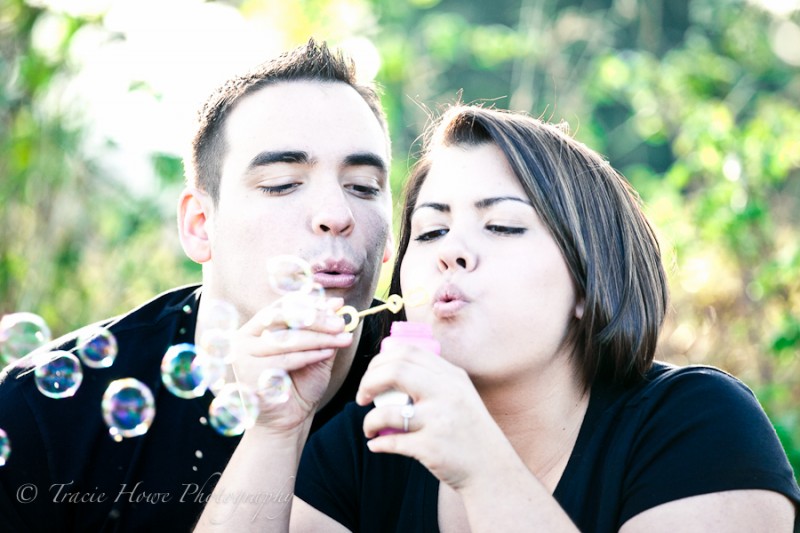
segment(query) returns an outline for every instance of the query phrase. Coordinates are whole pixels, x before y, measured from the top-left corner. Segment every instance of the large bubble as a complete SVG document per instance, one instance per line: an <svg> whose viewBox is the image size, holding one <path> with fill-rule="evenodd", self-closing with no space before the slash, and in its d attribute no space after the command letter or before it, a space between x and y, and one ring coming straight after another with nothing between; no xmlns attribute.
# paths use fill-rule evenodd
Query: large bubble
<svg viewBox="0 0 800 533"><path fill-rule="evenodd" d="M240 435L247 429L254 425L259 411L259 399L255 392L249 387L240 383L229 383L224 386L209 407L209 421L216 431L225 436L233 436Z"/></svg>
<svg viewBox="0 0 800 533"><path fill-rule="evenodd" d="M85 330L78 338L77 343L78 353L83 363L92 368L108 368L113 364L118 352L118 346L115 336L107 329L103 327L97 327Z"/></svg>
<svg viewBox="0 0 800 533"><path fill-rule="evenodd" d="M161 369L162 381L170 392L181 398L190 399L202 396L207 389L208 382L207 369L207 358L198 353L194 345L189 343L182 343L169 347L162 360Z"/></svg>
<svg viewBox="0 0 800 533"><path fill-rule="evenodd" d="M34 380L39 391L47 397L58 399L70 397L76 393L83 379L83 374L80 362L76 356L69 352L63 351L55 351L41 354L35 361Z"/></svg>
<svg viewBox="0 0 800 533"><path fill-rule="evenodd" d="M103 395L101 406L103 417L109 428L109 432L113 439L118 442L125 438L140 436L147 432L155 415L155 407L153 394L145 384L133 378L124 378L112 382Z"/></svg>
<svg viewBox="0 0 800 533"><path fill-rule="evenodd" d="M5 315L0 320L0 367L10 364L51 340L51 332L43 318L35 314L27 312L18 312Z"/></svg>

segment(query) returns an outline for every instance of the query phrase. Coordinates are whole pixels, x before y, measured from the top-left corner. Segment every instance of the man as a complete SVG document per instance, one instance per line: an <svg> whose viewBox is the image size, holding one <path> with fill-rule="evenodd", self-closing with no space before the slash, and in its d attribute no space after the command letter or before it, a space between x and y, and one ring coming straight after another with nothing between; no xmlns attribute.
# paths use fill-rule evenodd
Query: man
<svg viewBox="0 0 800 533"><path fill-rule="evenodd" d="M5 370L0 378L0 426L8 435L13 450L6 465L0 468L0 521L6 529L64 531L188 530L192 527L240 439L219 435L207 422L211 393L190 401L171 394L162 383L160 364L169 346L201 339L204 320L215 300L233 304L243 324L234 339L235 377L252 384L264 368L282 368L295 378L300 373L318 373L326 389L314 420L314 429L334 415L354 394L370 354L376 351L378 327L367 320L352 333L343 333L344 321L334 313L344 302L359 309L370 307L381 263L390 259L391 202L388 175L390 152L386 122L373 88L356 84L352 64L312 41L246 74L231 80L212 95L203 108L187 165L187 186L179 200L178 219L181 242L189 258L203 265L203 285L173 289L107 325L118 340L120 353L108 369L84 369L84 380L74 397L54 400L39 393L34 382L30 356ZM280 295L268 284L268 259L288 253L310 262L314 279L324 287L329 305L307 329L290 329L272 305ZM113 441L102 418L101 399L110 381L132 376L149 387L155 398L155 418L145 435ZM77 332L54 342L48 349L75 350Z"/></svg>

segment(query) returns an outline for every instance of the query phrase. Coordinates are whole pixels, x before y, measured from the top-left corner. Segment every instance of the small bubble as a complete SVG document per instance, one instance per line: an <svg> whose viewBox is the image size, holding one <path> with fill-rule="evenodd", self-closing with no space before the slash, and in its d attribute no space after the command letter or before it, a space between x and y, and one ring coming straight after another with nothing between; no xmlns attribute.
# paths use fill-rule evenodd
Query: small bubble
<svg viewBox="0 0 800 533"><path fill-rule="evenodd" d="M161 366L162 381L170 392L181 398L190 399L202 396L207 389L206 363L207 358L198 354L193 344L187 343L182 343L170 347L164 355Z"/></svg>
<svg viewBox="0 0 800 533"><path fill-rule="evenodd" d="M0 319L0 367L10 364L51 340L51 332L43 318L33 313L25 312L18 312L5 315Z"/></svg>
<svg viewBox="0 0 800 533"><path fill-rule="evenodd" d="M92 368L108 368L113 364L118 352L118 346L115 336L107 329L103 327L98 327L86 331L79 336L77 343L78 349L78 353L83 363Z"/></svg>
<svg viewBox="0 0 800 533"><path fill-rule="evenodd" d="M282 255L271 258L267 263L267 274L270 285L274 291L280 294L287 294L293 292L301 292L308 293L311 289L314 281L310 265L305 261L298 257L290 255Z"/></svg>
<svg viewBox="0 0 800 533"><path fill-rule="evenodd" d="M184 305L182 309L185 314L190 314L192 313L192 309L191 305L187 304L185 305Z"/></svg>
<svg viewBox="0 0 800 533"><path fill-rule="evenodd" d="M197 466L192 466L192 470L196 472L198 471L198 470Z"/></svg>
<svg viewBox="0 0 800 533"><path fill-rule="evenodd" d="M247 429L253 426L258 415L258 397L253 390L243 384L230 383L225 386L212 402L209 408L209 421L216 431L225 436L233 436L240 435Z"/></svg>
<svg viewBox="0 0 800 533"><path fill-rule="evenodd" d="M224 331L232 331L237 329L239 325L239 317L236 308L231 304L225 301L219 300L208 300L204 302L199 322L201 329L216 329Z"/></svg>
<svg viewBox="0 0 800 533"><path fill-rule="evenodd" d="M124 378L112 382L103 395L101 406L104 420L109 427L109 433L116 442L120 442L124 438L139 436L147 432L155 415L154 399L151 391L145 384L133 378Z"/></svg>
<svg viewBox="0 0 800 533"><path fill-rule="evenodd" d="M199 421L201 424L202 425L207 425L208 423L207 417L201 416L199 420Z"/></svg>
<svg viewBox="0 0 800 533"><path fill-rule="evenodd" d="M39 391L46 396L55 399L67 398L73 396L79 388L83 378L83 374L80 362L77 357L67 351L56 351L43 354L35 360L34 380Z"/></svg>
<svg viewBox="0 0 800 533"><path fill-rule="evenodd" d="M179 330L179 334L181 335L185 335L187 331L185 327L181 327Z"/></svg>
<svg viewBox="0 0 800 533"><path fill-rule="evenodd" d="M258 381L258 394L261 400L267 404L278 404L286 402L289 398L291 393L292 382L287 372L281 369L266 369L260 375Z"/></svg>
<svg viewBox="0 0 800 533"><path fill-rule="evenodd" d="M316 321L318 310L316 298L312 295L298 292L287 294L280 298L276 303L280 315L283 319L288 327L292 329L297 329L309 327Z"/></svg>
<svg viewBox="0 0 800 533"><path fill-rule="evenodd" d="M199 459L201 459L203 458L203 454L201 450L196 450L195 453L195 457Z"/></svg>
<svg viewBox="0 0 800 533"><path fill-rule="evenodd" d="M0 429L0 467L4 466L8 461L11 451L11 446L10 441L6 433L3 429Z"/></svg>

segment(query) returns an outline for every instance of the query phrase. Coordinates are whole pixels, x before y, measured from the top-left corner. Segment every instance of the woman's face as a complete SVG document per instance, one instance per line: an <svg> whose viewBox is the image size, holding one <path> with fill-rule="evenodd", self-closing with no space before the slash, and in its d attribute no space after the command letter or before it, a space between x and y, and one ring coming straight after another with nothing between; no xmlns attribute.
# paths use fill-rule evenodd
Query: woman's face
<svg viewBox="0 0 800 533"><path fill-rule="evenodd" d="M431 323L436 337L442 344L442 355L455 364L464 368L477 381L547 375L546 368L551 364L567 365L563 344L570 320L581 313L570 274L558 247L538 216L499 148L492 143L476 146L438 147L433 154L432 165L420 192L411 221L411 239L401 266L401 284L404 295L421 288L431 297L426 304L405 309L409 320Z"/></svg>

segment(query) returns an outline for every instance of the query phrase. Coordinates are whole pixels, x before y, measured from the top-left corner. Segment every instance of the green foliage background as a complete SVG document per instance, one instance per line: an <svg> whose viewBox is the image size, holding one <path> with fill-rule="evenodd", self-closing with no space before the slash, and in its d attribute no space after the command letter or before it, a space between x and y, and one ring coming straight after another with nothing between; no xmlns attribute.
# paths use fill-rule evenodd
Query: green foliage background
<svg viewBox="0 0 800 533"><path fill-rule="evenodd" d="M302 0L294 2L243 0L230 3L249 19L278 17L285 48L306 40L311 34L335 44L355 35L371 39L383 60L377 77L389 115L394 146L393 188L399 192L428 113L458 98L520 110L555 121L568 121L577 137L610 158L640 192L661 235L671 279L673 302L658 356L671 362L714 364L744 379L755 391L772 420L796 470L800 475L800 68L775 52L800 47L800 42L782 43L780 28L799 28L800 11L779 15L742 0L370 0ZM177 153L151 154L159 185L147 194L134 194L107 172L83 142L89 126L64 107L46 105L52 92L76 71L69 54L73 36L86 25L103 26L103 16L78 17L17 0L0 0L0 313L26 310L42 315L56 334L126 310L169 287L200 280L199 269L184 257L175 237L173 202L183 176ZM58 47L45 55L33 45L33 29L45 14L58 17L63 29ZM359 15L343 24L342 10Z"/></svg>

